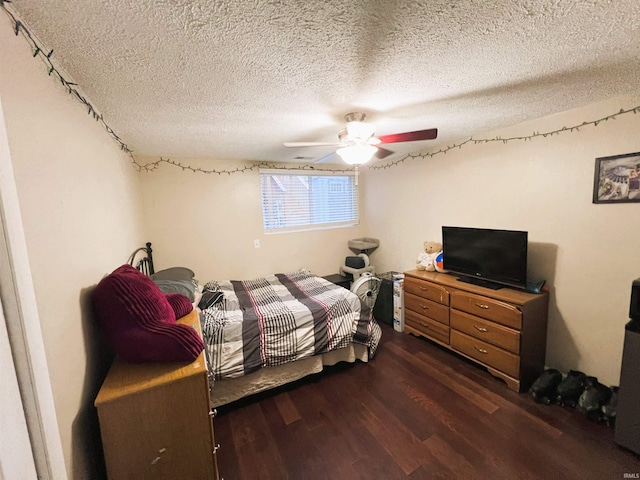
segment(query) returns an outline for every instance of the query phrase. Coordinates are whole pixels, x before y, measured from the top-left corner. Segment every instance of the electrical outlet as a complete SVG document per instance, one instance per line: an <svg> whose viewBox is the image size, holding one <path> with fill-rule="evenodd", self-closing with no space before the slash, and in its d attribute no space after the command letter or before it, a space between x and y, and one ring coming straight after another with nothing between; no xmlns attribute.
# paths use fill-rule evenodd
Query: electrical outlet
<svg viewBox="0 0 640 480"><path fill-rule="evenodd" d="M258 249L259 247L260 249L260 241L259 239L255 239L254 242L254 248Z"/></svg>

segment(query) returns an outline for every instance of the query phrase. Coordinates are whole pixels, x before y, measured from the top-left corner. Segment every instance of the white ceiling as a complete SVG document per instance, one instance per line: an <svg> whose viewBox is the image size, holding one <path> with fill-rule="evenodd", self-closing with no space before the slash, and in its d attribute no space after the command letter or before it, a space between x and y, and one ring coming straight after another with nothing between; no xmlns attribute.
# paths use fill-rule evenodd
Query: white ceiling
<svg viewBox="0 0 640 480"><path fill-rule="evenodd" d="M438 127L439 140L387 145L397 153L387 161L404 154L480 135L485 131L581 106L617 95L640 93L640 2L636 0L230 0L54 0L40 1L16 0L7 5L47 49L54 49L52 60L74 81L111 127L137 155L278 161L292 161L297 156L307 157L309 163L334 151L331 147L295 149L282 147L283 141L336 141L347 112L362 111L376 127L379 135Z"/></svg>

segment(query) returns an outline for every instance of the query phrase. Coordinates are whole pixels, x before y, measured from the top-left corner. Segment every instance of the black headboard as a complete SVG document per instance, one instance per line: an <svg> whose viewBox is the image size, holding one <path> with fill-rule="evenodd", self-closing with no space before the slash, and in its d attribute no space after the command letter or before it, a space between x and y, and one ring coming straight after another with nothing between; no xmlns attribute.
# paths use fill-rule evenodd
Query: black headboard
<svg viewBox="0 0 640 480"><path fill-rule="evenodd" d="M155 272L154 269L151 242L147 242L145 247L141 247L137 249L132 253L127 262L130 265L134 266L138 270L147 275L151 275Z"/></svg>

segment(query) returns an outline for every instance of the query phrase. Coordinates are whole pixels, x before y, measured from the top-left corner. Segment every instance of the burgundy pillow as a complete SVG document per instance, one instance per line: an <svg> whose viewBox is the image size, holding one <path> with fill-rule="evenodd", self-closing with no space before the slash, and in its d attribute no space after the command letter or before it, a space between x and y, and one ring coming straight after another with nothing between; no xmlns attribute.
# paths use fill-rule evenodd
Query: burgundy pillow
<svg viewBox="0 0 640 480"><path fill-rule="evenodd" d="M192 361L196 359L204 347L202 340L192 327L175 323L177 314L178 318L190 312L193 307L186 297L181 296L188 302L189 307L179 298L168 299L150 278L129 265L123 265L101 280L94 290L92 296L98 319L109 342L120 357L127 362L147 362Z"/></svg>
<svg viewBox="0 0 640 480"><path fill-rule="evenodd" d="M190 313L193 309L193 305L189 299L189 298L182 294L176 293L169 293L164 295L165 296L173 311L176 319L178 319Z"/></svg>

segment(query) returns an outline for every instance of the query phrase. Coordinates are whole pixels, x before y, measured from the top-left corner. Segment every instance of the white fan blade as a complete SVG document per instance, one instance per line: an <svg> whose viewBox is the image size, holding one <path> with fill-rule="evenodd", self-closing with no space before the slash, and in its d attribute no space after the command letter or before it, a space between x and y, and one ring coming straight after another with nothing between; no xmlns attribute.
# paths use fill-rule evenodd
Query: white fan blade
<svg viewBox="0 0 640 480"><path fill-rule="evenodd" d="M341 145L341 143L337 143L333 142L334 143L312 142L286 142L282 144L286 147L299 147L320 146L334 146Z"/></svg>

